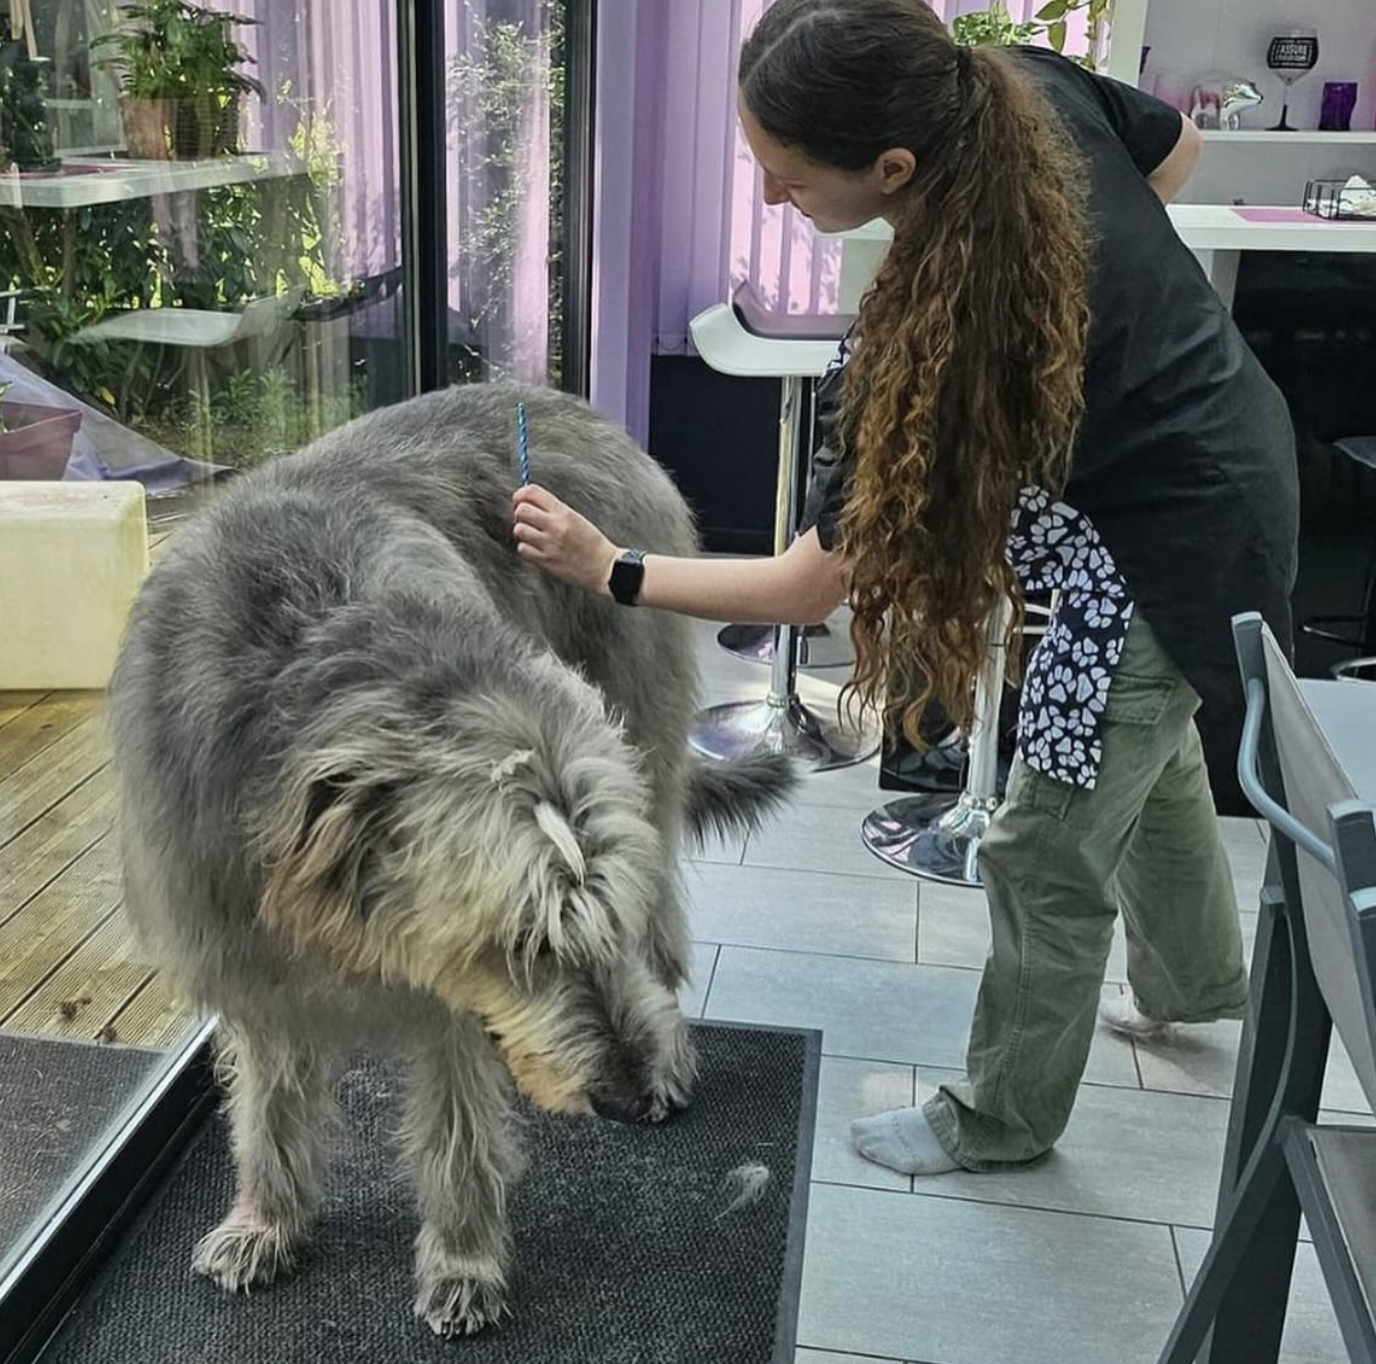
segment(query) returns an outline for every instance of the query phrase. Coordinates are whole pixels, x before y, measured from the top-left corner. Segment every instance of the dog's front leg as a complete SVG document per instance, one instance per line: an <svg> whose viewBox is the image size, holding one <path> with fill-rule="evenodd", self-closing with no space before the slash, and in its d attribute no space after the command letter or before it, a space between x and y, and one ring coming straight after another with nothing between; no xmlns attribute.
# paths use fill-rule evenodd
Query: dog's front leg
<svg viewBox="0 0 1376 1364"><path fill-rule="evenodd" d="M422 1222L416 1245L417 1313L438 1335L470 1335L506 1313L506 1272L512 1255L506 1207L507 1189L519 1172L520 1158L512 1127L509 1079L494 1047L478 1023L470 1017L446 1015L435 1027L412 1038L402 1147L415 1184Z"/></svg>
<svg viewBox="0 0 1376 1364"><path fill-rule="evenodd" d="M334 1088L339 1058L298 1044L291 1036L252 1031L241 1024L226 1024L220 1040L220 1068L228 1090L238 1189L236 1204L222 1223L199 1241L193 1256L193 1268L228 1291L243 1291L269 1282L293 1268L321 1199L328 1141L336 1115Z"/></svg>

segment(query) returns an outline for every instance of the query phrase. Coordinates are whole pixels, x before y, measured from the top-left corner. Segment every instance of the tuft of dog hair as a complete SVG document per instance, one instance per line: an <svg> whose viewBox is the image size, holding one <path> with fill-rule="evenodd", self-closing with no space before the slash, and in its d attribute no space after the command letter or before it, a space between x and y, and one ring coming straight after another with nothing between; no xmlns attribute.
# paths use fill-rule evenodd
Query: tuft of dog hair
<svg viewBox="0 0 1376 1364"><path fill-rule="evenodd" d="M540 482L622 542L690 556L698 547L687 507L663 469L577 399L540 389L479 386L428 395L366 416L237 480L176 539L137 601L110 693L127 911L151 960L185 999L218 1016L239 1187L235 1205L194 1251L193 1266L225 1289L244 1290L291 1270L322 1198L339 1068L356 1047L389 1048L406 1063L405 1110L399 1145L419 1206L415 1312L440 1335L471 1334L509 1311L509 1188L522 1166L513 1117L513 1085L548 1109L634 1121L662 1121L690 1100L696 1062L676 996L692 960L677 863L682 838L752 830L787 798L798 776L781 757L709 764L688 751L696 700L694 637L682 617L622 607L559 582L518 557L511 535L512 413L526 403L532 466Z"/></svg>

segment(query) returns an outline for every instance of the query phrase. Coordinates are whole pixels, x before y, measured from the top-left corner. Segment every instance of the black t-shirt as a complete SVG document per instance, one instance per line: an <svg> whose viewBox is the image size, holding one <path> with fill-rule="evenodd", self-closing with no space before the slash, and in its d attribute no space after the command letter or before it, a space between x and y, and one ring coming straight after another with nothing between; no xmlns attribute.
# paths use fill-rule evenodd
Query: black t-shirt
<svg viewBox="0 0 1376 1364"><path fill-rule="evenodd" d="M1298 506L1293 431L1284 399L1247 346L1197 261L1180 239L1146 178L1167 158L1181 136L1178 111L1128 86L1096 75L1046 49L1012 48L1020 72L1036 84L1080 151L1088 178L1088 205L1094 231L1090 329L1085 364L1086 413L1064 499L1094 524L1136 604L1205 702L1201 719L1214 775L1230 771L1235 757L1240 693L1229 622L1238 611L1260 610L1282 640L1290 639L1289 594L1295 570ZM829 546L845 497L845 459L830 468L824 455L806 516Z"/></svg>

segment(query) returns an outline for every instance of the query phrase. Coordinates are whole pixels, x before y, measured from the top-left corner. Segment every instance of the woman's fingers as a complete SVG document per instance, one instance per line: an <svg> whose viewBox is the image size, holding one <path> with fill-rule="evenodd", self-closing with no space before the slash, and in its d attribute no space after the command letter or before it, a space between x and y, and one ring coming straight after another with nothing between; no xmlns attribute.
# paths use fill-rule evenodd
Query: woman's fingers
<svg viewBox="0 0 1376 1364"><path fill-rule="evenodd" d="M512 500L515 507L529 506L547 511L551 511L564 505L551 493L538 485L532 484L523 486L515 490Z"/></svg>
<svg viewBox="0 0 1376 1364"><path fill-rule="evenodd" d="M523 525L539 527L548 527L553 519L553 513L533 503L522 503L515 508L514 515L514 520L517 525Z"/></svg>
<svg viewBox="0 0 1376 1364"><path fill-rule="evenodd" d="M602 590L606 575L605 566L613 547L598 528L551 493L535 485L527 485L513 493L513 535L519 555L538 564L548 572L594 591Z"/></svg>

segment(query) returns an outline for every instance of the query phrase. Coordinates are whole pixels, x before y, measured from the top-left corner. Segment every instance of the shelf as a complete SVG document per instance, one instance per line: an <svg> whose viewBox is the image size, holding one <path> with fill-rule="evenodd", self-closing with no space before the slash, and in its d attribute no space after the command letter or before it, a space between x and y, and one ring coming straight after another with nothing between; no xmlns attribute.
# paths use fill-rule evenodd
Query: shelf
<svg viewBox="0 0 1376 1364"><path fill-rule="evenodd" d="M1286 144L1297 147L1371 145L1376 147L1376 130L1341 132L1306 130L1291 132L1249 129L1234 131L1204 129L1201 135L1206 142L1221 143L1266 144L1272 146Z"/></svg>

